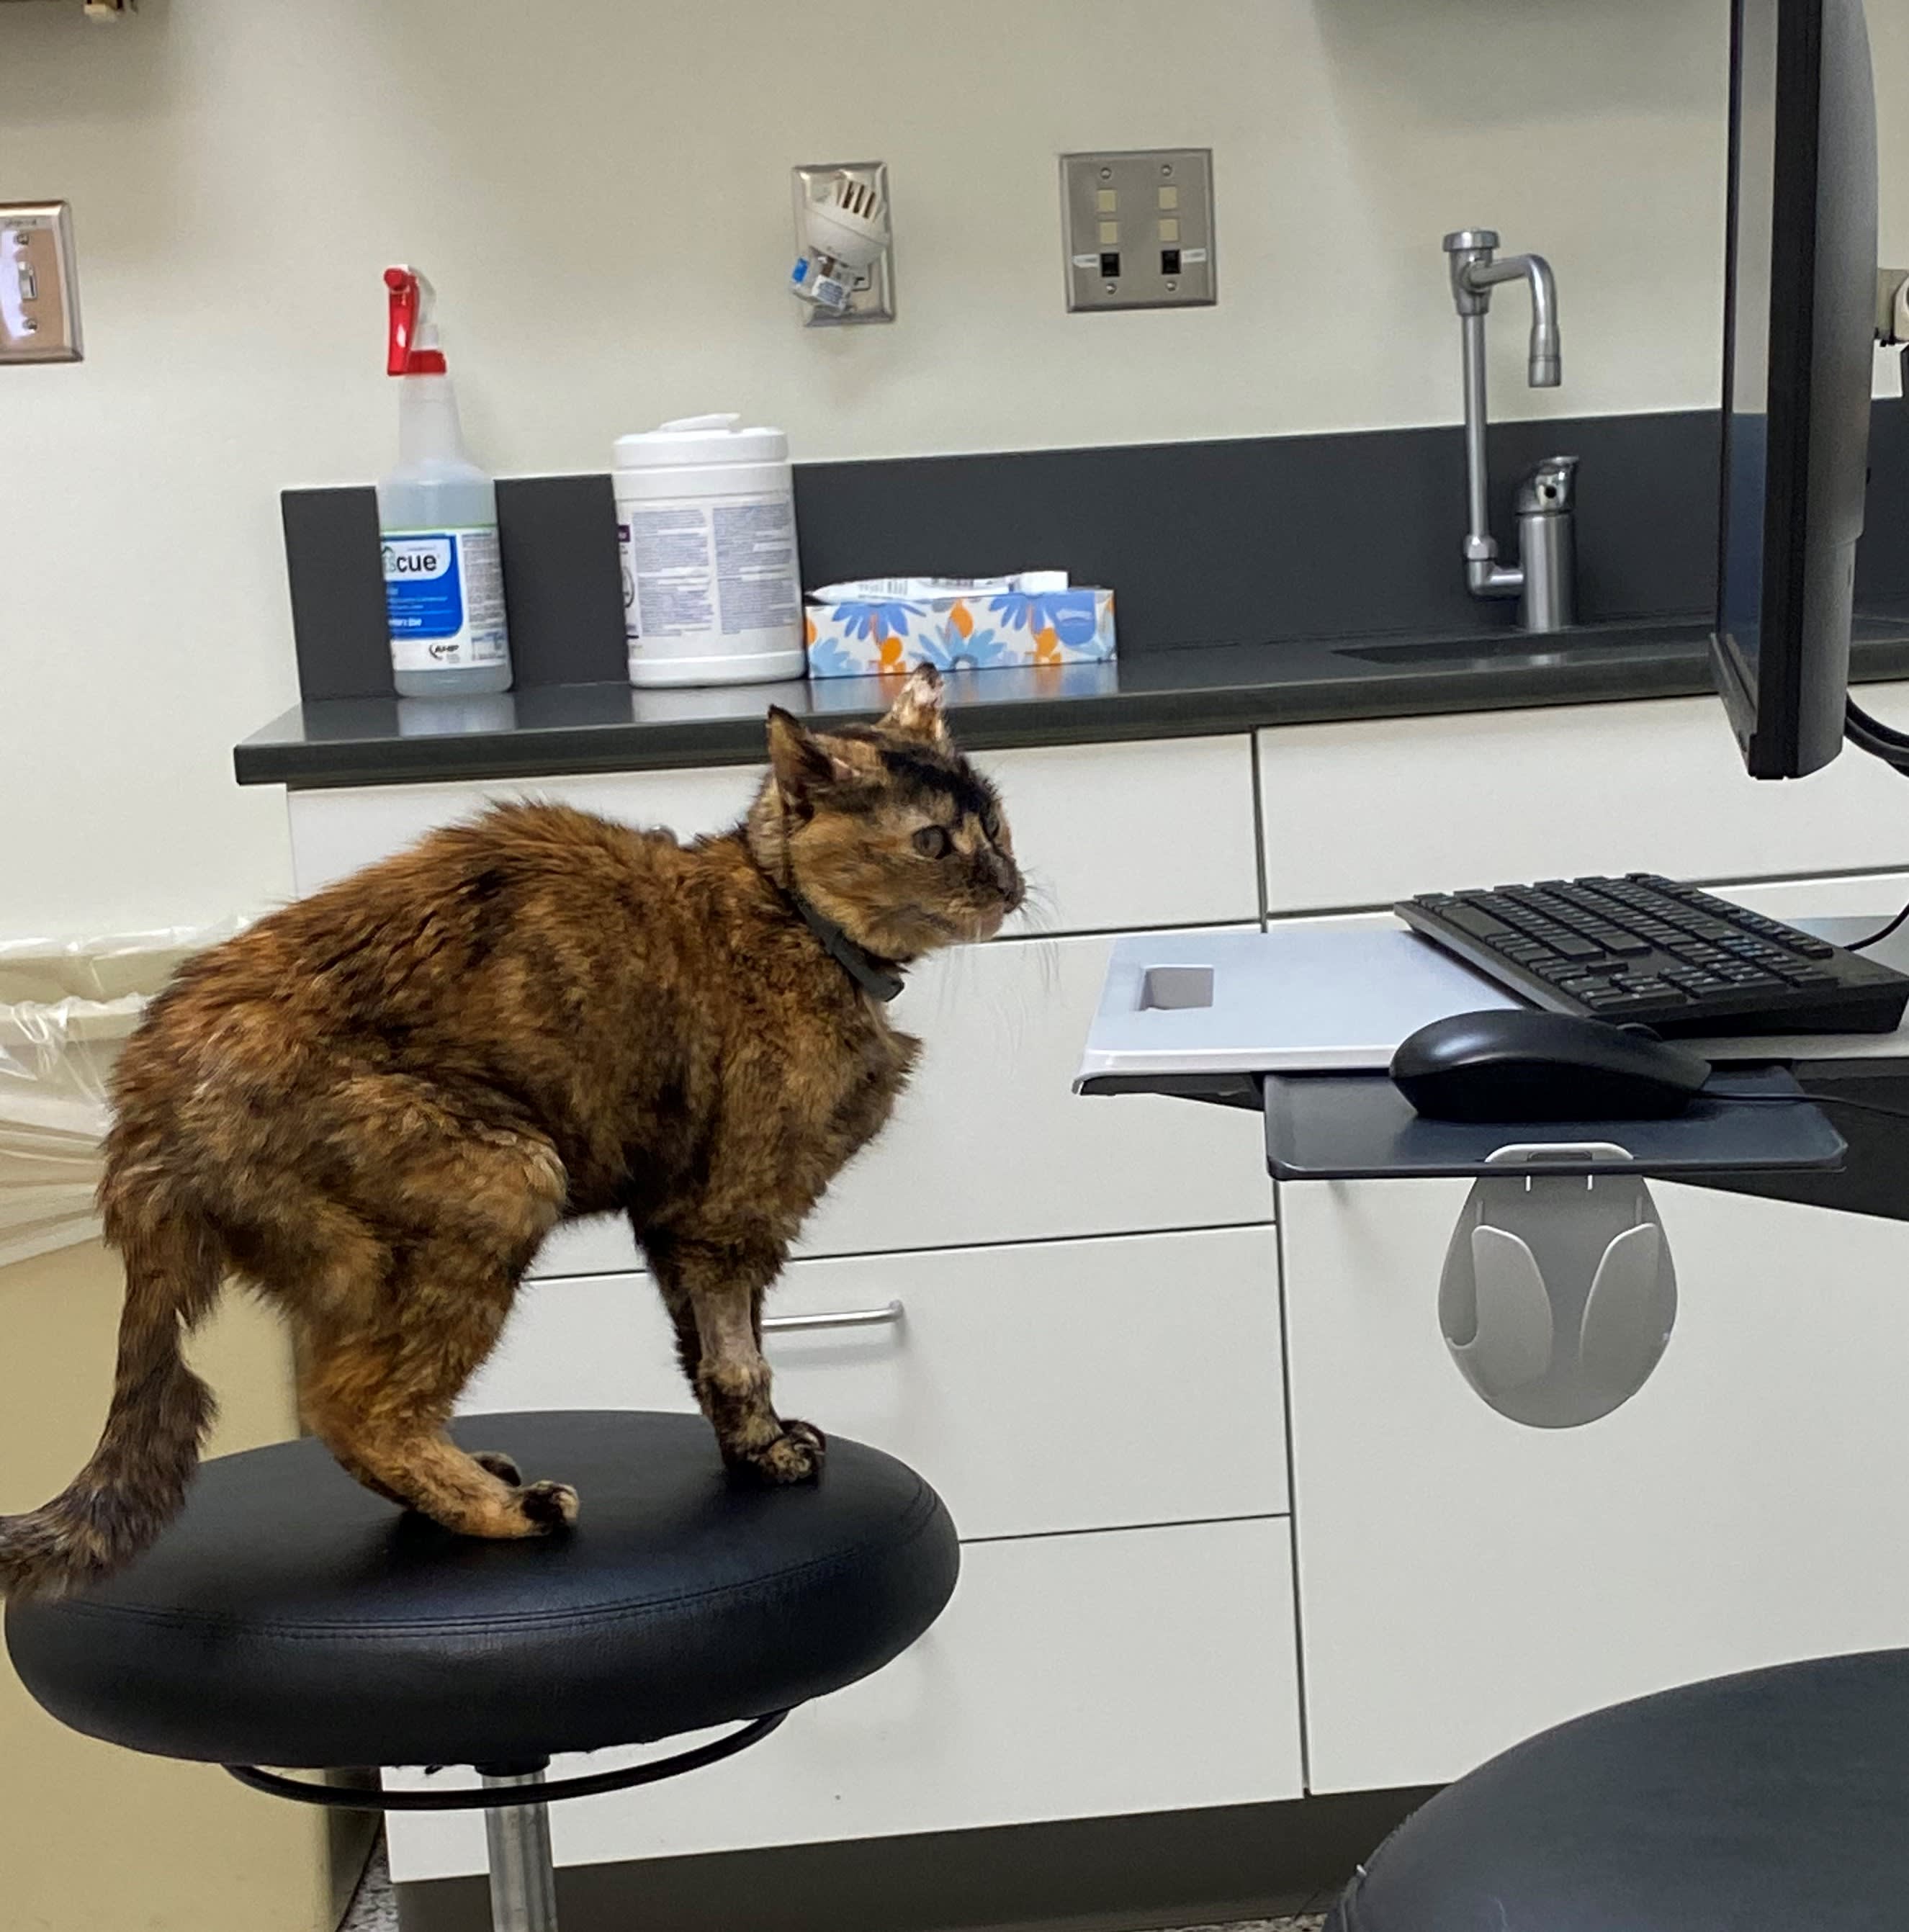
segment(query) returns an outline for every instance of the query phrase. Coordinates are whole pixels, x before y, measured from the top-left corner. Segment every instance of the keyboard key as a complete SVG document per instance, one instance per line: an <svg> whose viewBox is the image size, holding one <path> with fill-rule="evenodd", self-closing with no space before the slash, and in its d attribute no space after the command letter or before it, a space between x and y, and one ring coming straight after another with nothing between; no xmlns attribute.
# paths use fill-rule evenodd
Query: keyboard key
<svg viewBox="0 0 1909 1932"><path fill-rule="evenodd" d="M1470 906L1459 904L1442 909L1441 916L1445 921L1460 930L1480 938L1509 937L1512 929L1500 920Z"/></svg>
<svg viewBox="0 0 1909 1932"><path fill-rule="evenodd" d="M1553 942L1552 950L1569 958L1583 959L1598 955L1598 949L1589 940L1568 935L1560 937Z"/></svg>

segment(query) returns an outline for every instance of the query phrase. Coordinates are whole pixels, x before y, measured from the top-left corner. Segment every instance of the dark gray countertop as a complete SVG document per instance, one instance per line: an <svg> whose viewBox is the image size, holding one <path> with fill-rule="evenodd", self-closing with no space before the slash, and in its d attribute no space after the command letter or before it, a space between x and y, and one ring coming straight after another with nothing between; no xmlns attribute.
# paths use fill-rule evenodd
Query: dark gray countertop
<svg viewBox="0 0 1909 1932"><path fill-rule="evenodd" d="M1519 633L1445 638L1409 637L1229 644L1138 652L1109 664L956 673L948 678L950 702L960 742L973 749L1222 734L1279 724L1693 694L1709 692L1706 624L1686 622L1586 628L1540 640ZM238 782L314 788L752 763L762 758L764 713L771 703L821 722L873 717L887 706L893 683L872 677L671 691L634 691L623 683L551 686L468 700L333 699L295 707L234 748ZM1865 681L1909 677L1909 614L1858 620L1852 675Z"/></svg>

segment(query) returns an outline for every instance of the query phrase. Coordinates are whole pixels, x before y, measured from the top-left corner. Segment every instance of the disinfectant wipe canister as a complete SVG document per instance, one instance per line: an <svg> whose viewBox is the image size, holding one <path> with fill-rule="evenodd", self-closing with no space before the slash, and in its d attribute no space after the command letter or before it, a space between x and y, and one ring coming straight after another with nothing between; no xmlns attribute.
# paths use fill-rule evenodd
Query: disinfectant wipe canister
<svg viewBox="0 0 1909 1932"><path fill-rule="evenodd" d="M637 686L706 685L800 677L806 666L792 484L786 436L772 428L743 428L737 415L710 415L665 423L659 430L622 436L614 444L614 493L622 552L630 680Z"/></svg>
<svg viewBox="0 0 1909 1932"><path fill-rule="evenodd" d="M385 272L389 302L387 374L399 380L399 463L376 484L391 652L397 692L406 698L461 697L506 692L512 682L494 482L470 458L463 442L457 403L431 314L432 291L426 278L410 267L392 267Z"/></svg>

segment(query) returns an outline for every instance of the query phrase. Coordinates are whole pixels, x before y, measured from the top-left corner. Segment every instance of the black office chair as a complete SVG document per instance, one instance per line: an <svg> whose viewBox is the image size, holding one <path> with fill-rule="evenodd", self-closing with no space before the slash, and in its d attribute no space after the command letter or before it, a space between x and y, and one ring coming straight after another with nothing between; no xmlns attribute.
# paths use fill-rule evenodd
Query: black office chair
<svg viewBox="0 0 1909 1932"><path fill-rule="evenodd" d="M912 1471L875 1450L838 1438L819 1484L770 1491L728 1478L701 1418L623 1412L487 1415L456 1429L467 1446L507 1452L529 1473L574 1482L583 1498L577 1528L552 1539L505 1544L458 1538L380 1501L347 1478L316 1442L293 1442L209 1462L182 1516L146 1556L107 1584L65 1600L9 1606L6 1641L26 1688L54 1716L80 1732L145 1753L221 1764L254 1787L314 1803L387 1809L486 1808L494 1918L499 1932L551 1932L557 1922L547 1803L653 1781L709 1765L766 1737L794 1706L851 1683L891 1660L932 1624L953 1593L959 1562L955 1530L936 1494ZM379 1792L282 1777L281 1771L447 1764L477 1767L480 1790ZM546 1784L548 1759L734 1724L740 1730L662 1761Z"/></svg>
<svg viewBox="0 0 1909 1932"><path fill-rule="evenodd" d="M1679 1688L1598 1712L1530 1738L1450 1786L1407 1820L1360 1871L1329 1921L1326 1932L1901 1932L1909 1923L1909 1652L1890 1651L1772 1668Z"/></svg>

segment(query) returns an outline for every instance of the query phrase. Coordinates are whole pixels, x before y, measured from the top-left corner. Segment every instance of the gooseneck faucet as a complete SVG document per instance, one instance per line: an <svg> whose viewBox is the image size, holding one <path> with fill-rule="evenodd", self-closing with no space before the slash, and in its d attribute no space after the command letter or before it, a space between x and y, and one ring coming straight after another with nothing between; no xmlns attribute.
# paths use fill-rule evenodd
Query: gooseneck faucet
<svg viewBox="0 0 1909 1932"><path fill-rule="evenodd" d="M1468 586L1476 598L1519 597L1520 625L1529 632L1547 632L1566 628L1574 621L1574 456L1547 457L1526 475L1517 496L1520 553L1516 565L1502 565L1489 524L1486 329L1492 288L1522 280L1529 287L1531 310L1527 380L1532 388L1558 387L1562 374L1555 280L1547 261L1535 254L1498 257L1499 236L1490 230L1466 230L1445 236L1452 292L1463 330L1465 430L1469 522L1464 548Z"/></svg>

